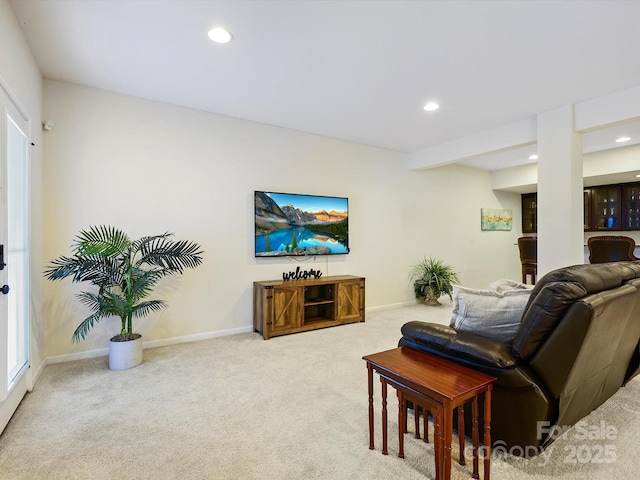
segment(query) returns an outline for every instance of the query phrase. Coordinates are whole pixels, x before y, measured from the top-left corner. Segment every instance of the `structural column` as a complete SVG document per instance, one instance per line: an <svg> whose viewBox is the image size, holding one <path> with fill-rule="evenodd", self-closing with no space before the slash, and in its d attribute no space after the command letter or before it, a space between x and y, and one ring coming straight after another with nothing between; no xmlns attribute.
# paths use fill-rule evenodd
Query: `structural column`
<svg viewBox="0 0 640 480"><path fill-rule="evenodd" d="M538 166L538 191L537 195L538 227L538 278L552 270L565 266L584 263L583 194L582 141L581 135L575 132L573 106L567 106L537 115Z"/></svg>

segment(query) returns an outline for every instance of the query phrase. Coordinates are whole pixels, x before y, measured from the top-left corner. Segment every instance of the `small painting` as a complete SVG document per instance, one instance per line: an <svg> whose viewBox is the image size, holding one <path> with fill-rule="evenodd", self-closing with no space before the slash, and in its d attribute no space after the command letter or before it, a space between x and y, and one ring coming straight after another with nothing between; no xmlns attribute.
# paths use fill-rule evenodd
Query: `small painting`
<svg viewBox="0 0 640 480"><path fill-rule="evenodd" d="M511 209L503 209L481 208L481 230L505 230L509 231L512 230L512 225L513 217Z"/></svg>

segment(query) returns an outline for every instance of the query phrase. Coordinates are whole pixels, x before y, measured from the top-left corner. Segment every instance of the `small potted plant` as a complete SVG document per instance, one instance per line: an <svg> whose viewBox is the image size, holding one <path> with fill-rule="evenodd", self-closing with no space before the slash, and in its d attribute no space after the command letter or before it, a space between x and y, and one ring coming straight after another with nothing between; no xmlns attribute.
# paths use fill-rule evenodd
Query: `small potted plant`
<svg viewBox="0 0 640 480"><path fill-rule="evenodd" d="M441 261L431 257L427 258L425 257L411 268L410 273L410 281L413 281L414 290L416 298L427 305L436 306L441 305L438 300L442 294L447 294L452 300L453 285L459 283L457 274L451 266L445 264Z"/></svg>
<svg viewBox="0 0 640 480"><path fill-rule="evenodd" d="M173 241L170 233L148 236L132 241L127 234L116 228L108 226L96 226L80 232L74 239L71 257L61 256L51 262L43 274L50 280L58 280L71 277L73 282L87 282L98 288L80 292L77 296L81 302L91 309L91 314L81 322L73 334L74 343L83 340L94 325L104 318L112 316L121 317L121 332L112 338L109 347L109 367L114 370L123 370L140 364L142 360L142 346L141 335L133 332L133 319L144 317L167 306L164 300L146 300L159 280L167 276L183 273L184 269L197 267L202 261L200 245L187 241Z"/></svg>

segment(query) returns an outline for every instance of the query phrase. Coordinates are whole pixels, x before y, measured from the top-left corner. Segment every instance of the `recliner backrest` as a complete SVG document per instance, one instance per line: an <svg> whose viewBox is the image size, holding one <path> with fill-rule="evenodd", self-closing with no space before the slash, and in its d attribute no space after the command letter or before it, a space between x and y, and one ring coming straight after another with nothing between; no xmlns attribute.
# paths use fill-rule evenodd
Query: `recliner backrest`
<svg viewBox="0 0 640 480"><path fill-rule="evenodd" d="M526 361L532 358L540 346L556 327L558 323L571 305L578 300L592 294L615 288L632 279L640 277L640 264L636 262L620 262L612 264L582 265L576 265L555 270L543 276L533 289L523 315L520 327L513 341L513 350L516 356Z"/></svg>
<svg viewBox="0 0 640 480"><path fill-rule="evenodd" d="M574 282L547 282L539 288L535 288L529 303L524 312L519 329L514 338L512 347L515 355L525 361L530 360L542 344L556 327L568 308L577 300L586 296L587 292L583 286Z"/></svg>
<svg viewBox="0 0 640 480"><path fill-rule="evenodd" d="M542 279L534 289L512 347L515 355L525 361L542 382L538 385L558 400L558 425L572 425L603 403L633 374L640 335L640 265L637 261L595 265L580 265L551 272Z"/></svg>
<svg viewBox="0 0 640 480"><path fill-rule="evenodd" d="M603 403L619 389L624 381L627 370L640 336L640 322L638 322L638 290L634 285L626 284L616 288L591 295L578 302L587 304L592 311L585 334L559 395L559 408L558 425L572 425ZM566 319L569 323L574 319Z"/></svg>

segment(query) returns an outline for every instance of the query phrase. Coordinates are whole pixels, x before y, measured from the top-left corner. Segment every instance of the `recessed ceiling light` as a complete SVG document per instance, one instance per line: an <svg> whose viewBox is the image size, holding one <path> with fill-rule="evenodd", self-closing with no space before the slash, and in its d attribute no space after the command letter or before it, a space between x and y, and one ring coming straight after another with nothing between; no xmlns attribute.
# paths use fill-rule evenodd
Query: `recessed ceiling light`
<svg viewBox="0 0 640 480"><path fill-rule="evenodd" d="M215 27L208 32L208 36L213 42L223 44L230 42L232 37L229 31L223 28L219 27Z"/></svg>
<svg viewBox="0 0 640 480"><path fill-rule="evenodd" d="M434 111L440 108L440 106L438 103L434 102L428 102L423 107L425 111Z"/></svg>
<svg viewBox="0 0 640 480"><path fill-rule="evenodd" d="M626 136L622 136L615 140L618 143L623 143L631 140L631 138Z"/></svg>
<svg viewBox="0 0 640 480"><path fill-rule="evenodd" d="M536 154L532 154L534 155L529 156L529 160L536 160L538 159L538 155Z"/></svg>

